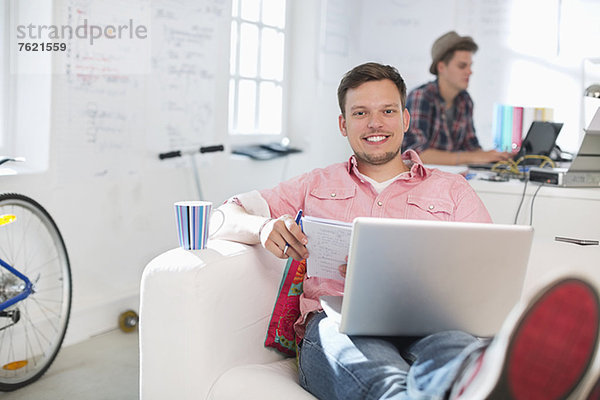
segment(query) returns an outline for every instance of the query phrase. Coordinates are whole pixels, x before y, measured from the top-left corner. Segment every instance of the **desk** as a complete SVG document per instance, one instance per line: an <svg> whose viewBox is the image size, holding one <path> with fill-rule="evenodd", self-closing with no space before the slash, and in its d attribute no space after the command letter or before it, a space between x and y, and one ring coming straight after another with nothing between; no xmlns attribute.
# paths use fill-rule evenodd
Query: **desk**
<svg viewBox="0 0 600 400"><path fill-rule="evenodd" d="M587 274L592 273L600 286L600 246L584 246L554 241L555 235L583 239L600 240L600 189L588 188L562 188L550 186L542 186L534 199L532 226L535 230L525 288L526 293L538 287L553 275L559 274L583 272ZM524 183L517 180L506 182L492 182L476 179L469 181L488 209L494 223L513 224L523 193ZM517 221L518 224L529 224L531 213L531 203L535 192L541 184L529 181ZM503 251L501 243L497 251Z"/></svg>

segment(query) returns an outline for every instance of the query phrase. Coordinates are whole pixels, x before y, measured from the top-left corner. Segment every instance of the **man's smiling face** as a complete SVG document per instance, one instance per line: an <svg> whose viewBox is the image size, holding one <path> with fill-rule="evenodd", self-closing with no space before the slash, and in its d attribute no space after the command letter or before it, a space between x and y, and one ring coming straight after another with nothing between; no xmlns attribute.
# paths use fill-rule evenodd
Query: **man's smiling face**
<svg viewBox="0 0 600 400"><path fill-rule="evenodd" d="M371 165L382 165L390 162L400 156L401 148L404 134L408 128L409 120L408 111L402 107L399 90L393 82L388 80L366 82L355 88L349 89L346 95L345 113L339 117L339 125L342 135L347 137L359 164L364 163Z"/></svg>

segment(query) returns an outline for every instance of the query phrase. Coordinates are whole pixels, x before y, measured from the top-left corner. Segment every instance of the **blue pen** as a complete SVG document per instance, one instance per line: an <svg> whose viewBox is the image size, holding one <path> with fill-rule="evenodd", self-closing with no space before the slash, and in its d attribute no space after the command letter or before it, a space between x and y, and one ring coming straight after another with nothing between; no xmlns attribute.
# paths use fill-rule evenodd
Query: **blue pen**
<svg viewBox="0 0 600 400"><path fill-rule="evenodd" d="M301 227L302 230L302 226L301 219L303 211L300 209L297 214L295 219L295 223ZM283 253L286 254L286 253L289 248L289 244L287 242L284 248Z"/></svg>

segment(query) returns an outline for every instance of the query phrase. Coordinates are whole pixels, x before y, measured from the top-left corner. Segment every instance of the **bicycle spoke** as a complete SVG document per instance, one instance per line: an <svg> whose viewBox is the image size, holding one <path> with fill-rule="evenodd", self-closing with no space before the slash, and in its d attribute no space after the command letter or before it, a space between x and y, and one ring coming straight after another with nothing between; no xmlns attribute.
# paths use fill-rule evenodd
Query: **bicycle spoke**
<svg viewBox="0 0 600 400"><path fill-rule="evenodd" d="M55 255L51 258L43 261L38 262L35 267L31 267L31 263L27 264L23 264L30 266L27 268L18 268L21 272L28 276L32 280L40 271L44 271L45 276L49 276L56 275L62 276L63 274L56 262L60 260L59 255ZM51 272L47 272L49 267L52 268Z"/></svg>
<svg viewBox="0 0 600 400"><path fill-rule="evenodd" d="M0 248L0 257L4 260L10 264L14 264L13 263L14 258L10 252L12 248L11 240L11 236L9 235L10 227L11 226L7 226L6 229L1 229L3 238L2 241L2 245ZM3 210L0 212L4 213Z"/></svg>
<svg viewBox="0 0 600 400"><path fill-rule="evenodd" d="M42 344L42 340L47 343L51 343L51 341L38 326L38 324L33 322L30 318L30 317L28 312L26 316L27 321L25 322L27 322L26 326L30 326L31 327L30 331L37 341L38 344L41 352L43 353L43 350L46 346ZM56 333L56 329L54 329L55 331ZM55 328L54 325L53 328Z"/></svg>
<svg viewBox="0 0 600 400"><path fill-rule="evenodd" d="M37 305L38 308L46 318L47 321L50 322L56 320L60 317L60 313L53 309L46 306L45 306L34 298L33 297L32 302ZM54 322L52 322L52 326L54 327L57 332L59 328L54 325ZM53 314L54 319L50 317L49 314Z"/></svg>

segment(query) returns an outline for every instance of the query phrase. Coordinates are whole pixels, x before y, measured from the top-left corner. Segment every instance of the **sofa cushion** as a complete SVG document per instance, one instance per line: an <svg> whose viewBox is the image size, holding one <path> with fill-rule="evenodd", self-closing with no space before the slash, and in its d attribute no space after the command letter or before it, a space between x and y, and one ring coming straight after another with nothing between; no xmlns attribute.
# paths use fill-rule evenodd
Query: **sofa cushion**
<svg viewBox="0 0 600 400"><path fill-rule="evenodd" d="M303 282L306 271L306 259L300 262L289 258L283 273L278 293L272 315L269 324L265 341L265 346L272 347L286 355L291 356L296 356L296 337L293 325L298 318L300 314L299 298L303 290Z"/></svg>
<svg viewBox="0 0 600 400"><path fill-rule="evenodd" d="M227 371L215 382L208 395L209 400L229 400L250 399L273 400L314 400L315 398L298 384L298 376L296 359L288 359L266 364L252 364L235 367Z"/></svg>

